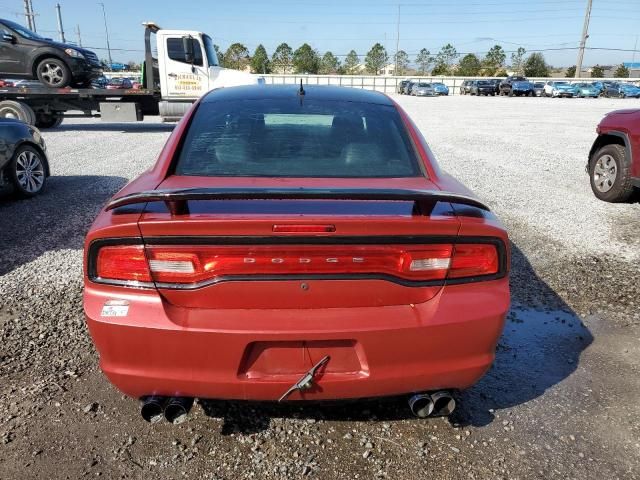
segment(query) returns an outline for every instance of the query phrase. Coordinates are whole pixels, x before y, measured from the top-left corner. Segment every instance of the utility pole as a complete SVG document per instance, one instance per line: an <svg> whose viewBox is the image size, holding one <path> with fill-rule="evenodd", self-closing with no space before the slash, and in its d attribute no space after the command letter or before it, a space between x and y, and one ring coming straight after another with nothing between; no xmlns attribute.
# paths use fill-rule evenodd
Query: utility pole
<svg viewBox="0 0 640 480"><path fill-rule="evenodd" d="M81 48L82 47L82 43L81 36L80 27L78 23L76 27L76 32L78 44Z"/></svg>
<svg viewBox="0 0 640 480"><path fill-rule="evenodd" d="M109 69L112 69L112 63L113 65L109 40L109 34L107 25L107 21L105 7L103 2L99 3L102 6L104 22L105 27L106 39L108 53L109 65Z"/></svg>
<svg viewBox="0 0 640 480"><path fill-rule="evenodd" d="M55 7L57 12L58 30L61 43L65 43L65 38L62 20L61 9L61 7L59 3Z"/></svg>
<svg viewBox="0 0 640 480"><path fill-rule="evenodd" d="M589 25L592 6L592 0L588 0L584 23L580 45L578 55L576 66L575 78L580 78L586 43L588 36L588 31Z"/></svg>
<svg viewBox="0 0 640 480"><path fill-rule="evenodd" d="M635 40L633 55L632 59L632 63L635 63L635 59L636 55L638 40L638 35L636 35Z"/></svg>
<svg viewBox="0 0 640 480"><path fill-rule="evenodd" d="M396 44L395 63L394 72L394 76L398 76L398 58L399 46L400 26L401 5L399 4L398 4L397 28Z"/></svg>
<svg viewBox="0 0 640 480"><path fill-rule="evenodd" d="M29 0L24 0L25 18L29 30L34 30L32 22L32 16L30 8Z"/></svg>
<svg viewBox="0 0 640 480"><path fill-rule="evenodd" d="M37 32L37 28L36 26L34 9L33 7L32 0L28 0L29 6L29 11L31 18L31 26L33 31L36 32Z"/></svg>

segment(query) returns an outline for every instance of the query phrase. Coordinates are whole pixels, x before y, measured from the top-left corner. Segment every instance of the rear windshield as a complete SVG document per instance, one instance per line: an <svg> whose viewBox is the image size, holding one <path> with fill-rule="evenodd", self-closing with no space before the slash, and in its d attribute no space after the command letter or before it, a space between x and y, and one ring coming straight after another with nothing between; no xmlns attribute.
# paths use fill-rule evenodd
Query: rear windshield
<svg viewBox="0 0 640 480"><path fill-rule="evenodd" d="M202 103L195 114L175 165L176 175L221 176L314 177L408 177L421 175L417 160L397 110L393 106L339 101L321 101L295 97L291 99L272 99L208 102Z"/></svg>

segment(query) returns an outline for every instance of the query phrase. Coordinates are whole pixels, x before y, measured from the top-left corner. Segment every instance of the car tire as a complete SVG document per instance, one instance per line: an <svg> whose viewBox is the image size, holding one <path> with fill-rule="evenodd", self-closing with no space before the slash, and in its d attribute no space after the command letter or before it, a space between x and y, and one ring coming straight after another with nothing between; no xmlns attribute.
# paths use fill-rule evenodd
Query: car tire
<svg viewBox="0 0 640 480"><path fill-rule="evenodd" d="M42 153L35 148L29 145L23 145L16 150L6 170L9 179L14 188L14 191L17 196L24 198L32 197L42 192L46 186L48 166L46 159Z"/></svg>
<svg viewBox="0 0 640 480"><path fill-rule="evenodd" d="M610 144L602 147L595 153L589 163L589 172L591 187L594 194L599 199L607 202L618 203L629 201L633 193L633 186L631 182L630 164L627 160L625 147L615 144Z"/></svg>
<svg viewBox="0 0 640 480"><path fill-rule="evenodd" d="M508 95L509 97L513 97L514 95L513 90L509 90Z"/></svg>
<svg viewBox="0 0 640 480"><path fill-rule="evenodd" d="M30 125L34 125L36 121L36 116L32 108L25 103L11 100L0 101L0 118L13 118Z"/></svg>
<svg viewBox="0 0 640 480"><path fill-rule="evenodd" d="M35 126L42 129L49 129L58 127L62 123L63 119L63 115L60 113L54 112L56 113L38 113L36 116Z"/></svg>
<svg viewBox="0 0 640 480"><path fill-rule="evenodd" d="M71 72L65 63L61 59L53 57L43 59L39 62L36 68L36 74L39 81L47 87L54 88L64 88L70 85L72 81Z"/></svg>

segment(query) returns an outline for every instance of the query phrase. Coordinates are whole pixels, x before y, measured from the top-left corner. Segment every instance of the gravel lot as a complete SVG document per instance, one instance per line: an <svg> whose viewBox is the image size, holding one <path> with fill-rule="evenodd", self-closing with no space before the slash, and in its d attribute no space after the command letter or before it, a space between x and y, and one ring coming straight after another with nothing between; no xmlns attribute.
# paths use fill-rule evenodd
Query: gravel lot
<svg viewBox="0 0 640 480"><path fill-rule="evenodd" d="M209 402L195 406L187 423L149 425L140 418L137 402L123 397L102 376L81 314L82 239L99 208L115 191L152 164L172 128L152 121L131 125L104 125L96 120L73 120L46 134L55 173L45 194L35 199L17 202L0 196L0 479L101 477L108 478L193 478L216 479L265 478L467 478L476 479L585 478L640 479L640 266L640 205L609 205L594 199L583 167L600 117L610 110L640 106L640 101L479 97L419 98L397 97L425 134L443 167L487 200L509 228L513 243L513 305L493 369L477 386L459 395L459 408L451 419L412 419L403 400L306 408L238 403Z"/></svg>

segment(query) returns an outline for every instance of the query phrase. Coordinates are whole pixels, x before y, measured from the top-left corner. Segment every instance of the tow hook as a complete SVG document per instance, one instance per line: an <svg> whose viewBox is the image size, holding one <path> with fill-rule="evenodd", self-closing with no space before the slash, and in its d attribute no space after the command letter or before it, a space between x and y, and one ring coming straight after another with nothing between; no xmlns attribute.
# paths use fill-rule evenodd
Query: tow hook
<svg viewBox="0 0 640 480"><path fill-rule="evenodd" d="M313 386L315 377L319 369L328 363L330 359L328 355L324 357L317 363L295 383L279 398L278 402L281 402L287 399L293 392L298 391L308 390Z"/></svg>

